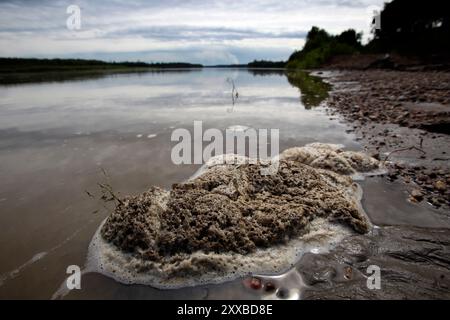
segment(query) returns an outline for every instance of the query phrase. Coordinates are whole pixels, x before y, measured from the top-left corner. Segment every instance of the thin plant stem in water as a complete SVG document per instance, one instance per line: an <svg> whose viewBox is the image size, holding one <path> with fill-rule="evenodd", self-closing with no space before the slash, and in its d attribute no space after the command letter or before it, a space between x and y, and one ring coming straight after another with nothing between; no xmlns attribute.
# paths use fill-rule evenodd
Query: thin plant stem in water
<svg viewBox="0 0 450 320"><path fill-rule="evenodd" d="M232 85L231 97L232 101L232 108L227 110L230 112L232 112L237 99L239 98L239 94L236 88L234 80L228 77L226 81Z"/></svg>

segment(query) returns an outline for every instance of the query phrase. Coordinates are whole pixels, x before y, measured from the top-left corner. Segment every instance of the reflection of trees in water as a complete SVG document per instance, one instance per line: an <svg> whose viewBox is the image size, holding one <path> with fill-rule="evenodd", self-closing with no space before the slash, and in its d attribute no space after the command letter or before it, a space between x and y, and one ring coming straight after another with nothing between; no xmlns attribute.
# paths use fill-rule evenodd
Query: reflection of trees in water
<svg viewBox="0 0 450 320"><path fill-rule="evenodd" d="M167 69L162 68L160 69L153 69L146 71L140 72L143 73L153 73L157 74L168 73L185 73L198 72L202 71L202 68L198 68L182 69L178 69L174 68L174 69L167 68Z"/></svg>
<svg viewBox="0 0 450 320"><path fill-rule="evenodd" d="M262 76L279 75L281 76L285 74L285 70L283 69L247 69L248 72L254 76Z"/></svg>
<svg viewBox="0 0 450 320"><path fill-rule="evenodd" d="M330 85L324 82L318 77L312 76L305 72L298 71L296 72L286 72L285 74L290 84L295 87L299 88L301 94L300 99L302 103L305 107L305 109L310 109L319 105L328 97L328 93L330 89Z"/></svg>
<svg viewBox="0 0 450 320"><path fill-rule="evenodd" d="M310 109L317 106L328 97L328 93L330 89L330 85L324 82L318 77L312 76L303 71L289 71L285 69L252 69L250 68L246 70L254 76L274 76L272 75L286 76L290 84L295 87L299 88L301 94L300 98L301 102L305 107L305 109Z"/></svg>

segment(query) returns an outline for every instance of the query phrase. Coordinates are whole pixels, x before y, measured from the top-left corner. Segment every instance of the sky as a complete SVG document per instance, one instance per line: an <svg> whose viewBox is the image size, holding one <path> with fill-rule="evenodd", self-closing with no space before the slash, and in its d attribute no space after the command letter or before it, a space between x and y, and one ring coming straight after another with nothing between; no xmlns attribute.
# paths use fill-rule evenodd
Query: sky
<svg viewBox="0 0 450 320"><path fill-rule="evenodd" d="M200 63L206 65L247 63L255 59L286 60L293 51L301 49L304 44L307 32L314 25L336 34L350 28L363 32L365 42L370 36L370 21L374 9L382 7L385 0L222 0L168 0L162 1L146 0L110 0L86 1L64 0L50 1L16 0L0 1L0 57L85 58L112 61L178 62ZM68 29L67 22L71 15L66 11L71 4L80 7L80 30Z"/></svg>

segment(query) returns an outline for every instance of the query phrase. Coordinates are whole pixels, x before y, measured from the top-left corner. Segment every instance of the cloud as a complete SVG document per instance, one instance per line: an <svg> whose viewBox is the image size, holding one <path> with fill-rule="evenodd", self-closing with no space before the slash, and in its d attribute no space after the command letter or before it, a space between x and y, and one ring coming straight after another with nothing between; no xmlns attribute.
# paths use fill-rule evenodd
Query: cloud
<svg viewBox="0 0 450 320"><path fill-rule="evenodd" d="M28 56L108 57L108 60L119 60L126 57L133 60L150 61L187 61L209 63L244 63L254 58L279 59L286 59L293 50L300 49L311 26L316 25L335 33L351 28L364 31L368 35L370 17L366 9L370 5L382 5L383 0L290 0L280 1L272 0L224 1L214 0L210 1L184 0L151 1L135 0L126 1L112 0L89 1L83 0L32 1L28 0L0 1L0 56ZM78 31L71 31L66 28L66 7L72 4L80 5L82 28Z"/></svg>

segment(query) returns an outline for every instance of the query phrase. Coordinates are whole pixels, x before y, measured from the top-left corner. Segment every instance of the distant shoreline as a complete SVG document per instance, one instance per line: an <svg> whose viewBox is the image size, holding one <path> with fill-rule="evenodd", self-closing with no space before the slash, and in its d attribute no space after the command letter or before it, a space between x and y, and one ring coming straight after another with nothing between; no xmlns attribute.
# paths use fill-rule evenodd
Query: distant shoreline
<svg viewBox="0 0 450 320"><path fill-rule="evenodd" d="M0 85L10 85L26 83L61 81L100 77L115 74L151 72L158 72L158 70L179 69L201 69L203 66L199 64L194 64L177 62L169 63L156 63L132 62L108 62L96 60L70 59L52 59L0 58Z"/></svg>
<svg viewBox="0 0 450 320"><path fill-rule="evenodd" d="M0 72L0 85L17 85L31 83L54 82L60 82L76 80L80 80L95 79L113 75L130 74L155 73L166 72L185 72L202 70L202 68L156 68L148 67L142 68L111 68L83 70L65 71L53 71L31 72L4 73Z"/></svg>
<svg viewBox="0 0 450 320"><path fill-rule="evenodd" d="M29 83L50 82L54 82L95 78L118 74L144 73L151 72L183 72L194 71L204 69L219 69L232 68L259 70L274 70L279 71L285 69L279 66L282 62L255 61L249 64L227 65L218 65L204 66L200 64L196 64L180 62L162 63L128 62L108 62L97 60L69 59L2 58L0 58L0 85L13 85Z"/></svg>

